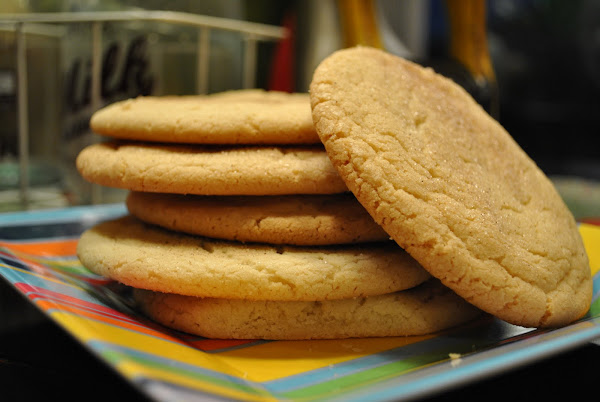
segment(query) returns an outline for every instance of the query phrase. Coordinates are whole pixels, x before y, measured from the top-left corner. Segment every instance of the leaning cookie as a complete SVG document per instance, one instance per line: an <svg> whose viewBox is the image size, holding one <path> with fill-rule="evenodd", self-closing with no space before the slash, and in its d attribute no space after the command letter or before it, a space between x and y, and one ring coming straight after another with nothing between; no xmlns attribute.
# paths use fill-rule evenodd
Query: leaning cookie
<svg viewBox="0 0 600 402"><path fill-rule="evenodd" d="M483 313L459 297L436 280L431 280L413 289L377 296L325 301L250 301L192 297L134 289L134 297L141 310L152 319L170 328L209 338L236 339L301 340L310 339L339 339L355 337L378 337L423 335L441 331L477 318Z"/></svg>
<svg viewBox="0 0 600 402"><path fill-rule="evenodd" d="M95 184L137 191L207 195L270 195L293 194L327 194L345 192L347 188L328 158L322 145L289 147L279 146L252 147L230 146L172 145L127 141L113 141L88 146L81 151L76 160L76 166L82 177Z"/></svg>
<svg viewBox="0 0 600 402"><path fill-rule="evenodd" d="M592 284L588 259L574 219L550 181L502 127L492 118L458 85L430 70L379 50L357 47L336 52L322 62L315 72L310 90L315 126L334 165L350 189L365 208L396 242L413 256L434 276L474 305L513 324L530 327L547 327L564 325L583 316L590 307Z"/></svg>
<svg viewBox="0 0 600 402"><path fill-rule="evenodd" d="M84 232L78 243L77 254L83 266L96 273L133 287L192 296L257 300L322 300L348 298L388 293L416 286L429 278L429 274L394 242L376 243L349 246L307 247L275 246L222 241L168 231L155 226L146 224L131 216L102 223Z"/></svg>
<svg viewBox="0 0 600 402"><path fill-rule="evenodd" d="M92 117L90 123L92 130L99 134L121 139L179 143L218 144L316 144L320 143L312 122L309 96L305 93L287 93L254 89L233 91L209 95L187 96L141 97L113 103L96 112Z"/></svg>
<svg viewBox="0 0 600 402"><path fill-rule="evenodd" d="M201 196L154 193L130 192L125 203L130 213L143 221L155 224L171 230L220 239L275 244L304 245L332 245L381 241L389 241L389 236L370 216L351 194L266 196Z"/></svg>

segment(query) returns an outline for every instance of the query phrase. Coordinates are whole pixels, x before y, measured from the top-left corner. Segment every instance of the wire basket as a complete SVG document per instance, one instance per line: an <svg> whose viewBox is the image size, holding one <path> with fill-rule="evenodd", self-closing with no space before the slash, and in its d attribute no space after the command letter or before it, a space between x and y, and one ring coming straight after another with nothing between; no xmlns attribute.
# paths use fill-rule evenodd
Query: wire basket
<svg viewBox="0 0 600 402"><path fill-rule="evenodd" d="M212 69L211 58L217 50L210 39L222 33L227 33L239 39L241 51L239 59L227 64L240 72L239 80L234 80L236 88L254 88L256 83L259 43L277 41L286 37L286 30L281 27L223 18L179 12L138 10L134 11L57 13L0 14L0 32L9 32L14 38L14 74L0 76L0 88L14 89L14 118L16 125L15 158L0 154L3 170L0 174L0 194L5 193L0 202L0 210L29 209L57 206L62 204L54 202L45 203L36 186L37 175L49 172L44 166L37 166L31 155L31 146L40 141L32 140L31 122L37 120L38 116L30 110L32 103L36 101L38 88L30 87L31 70L37 68L37 63L30 61L28 50L28 39L35 35L55 36L65 49L64 43L76 44L85 48L90 54L88 69L87 104L80 121L83 130L88 130L87 123L92 113L107 104L103 82L106 78L106 58L110 51L105 49L107 33L116 26L127 26L128 32L139 31L152 36L167 36L177 32L185 32L187 39L186 46L190 47L195 59L185 61L186 72L165 74L175 79L185 75L193 75L194 87L185 89L197 94L205 94L210 92ZM55 132L45 132L40 136L55 138L63 160L74 166L74 156L84 145L85 141L73 141ZM97 186L89 185L89 194L82 197L60 196L66 205L105 202ZM75 43L70 30L70 26L85 26L90 34L80 36ZM50 150L51 164L60 165L55 158L57 152ZM45 103L44 110L52 109L52 105ZM56 194L64 192L62 188L53 190ZM136 51L131 45L129 55ZM33 130L39 137L38 130ZM2 138L3 143L9 138ZM46 83L53 79L48 77ZM164 63L169 69L169 63Z"/></svg>

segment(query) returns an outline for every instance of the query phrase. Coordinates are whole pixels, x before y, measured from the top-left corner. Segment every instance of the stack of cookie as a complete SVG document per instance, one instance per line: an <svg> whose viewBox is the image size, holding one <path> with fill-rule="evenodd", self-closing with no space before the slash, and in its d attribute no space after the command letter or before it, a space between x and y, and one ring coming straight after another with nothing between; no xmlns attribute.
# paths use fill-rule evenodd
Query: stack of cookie
<svg viewBox="0 0 600 402"><path fill-rule="evenodd" d="M176 329L212 338L314 339L425 334L453 326L476 317L481 312L435 280L384 231L359 204L331 162L314 128L308 94L292 94L254 90L243 90L205 96L139 98L116 103L96 112L91 121L92 130L107 137L107 141L87 147L77 158L77 169L86 180L97 184L131 190L126 203L131 215L98 225L82 234L77 253L84 267L133 287L141 309L155 320Z"/></svg>

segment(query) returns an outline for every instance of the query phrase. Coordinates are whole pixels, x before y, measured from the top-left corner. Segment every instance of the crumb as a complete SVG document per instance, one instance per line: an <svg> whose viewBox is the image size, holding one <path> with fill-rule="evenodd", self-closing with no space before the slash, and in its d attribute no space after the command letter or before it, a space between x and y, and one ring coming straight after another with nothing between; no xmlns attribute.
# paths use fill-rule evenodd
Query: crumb
<svg viewBox="0 0 600 402"><path fill-rule="evenodd" d="M453 368L454 367L458 366L461 362L461 354L459 353L449 353L449 356L451 360L451 364Z"/></svg>

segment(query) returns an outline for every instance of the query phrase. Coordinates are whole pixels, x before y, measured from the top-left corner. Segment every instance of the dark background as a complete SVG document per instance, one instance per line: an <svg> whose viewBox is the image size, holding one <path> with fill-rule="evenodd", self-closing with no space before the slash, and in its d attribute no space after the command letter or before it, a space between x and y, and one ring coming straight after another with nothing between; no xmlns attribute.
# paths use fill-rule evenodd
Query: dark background
<svg viewBox="0 0 600 402"><path fill-rule="evenodd" d="M499 86L500 112L499 120L547 174L569 174L600 180L600 149L597 145L600 135L600 2L593 0L559 1L516 1L496 0L489 2L489 13L490 46Z"/></svg>

